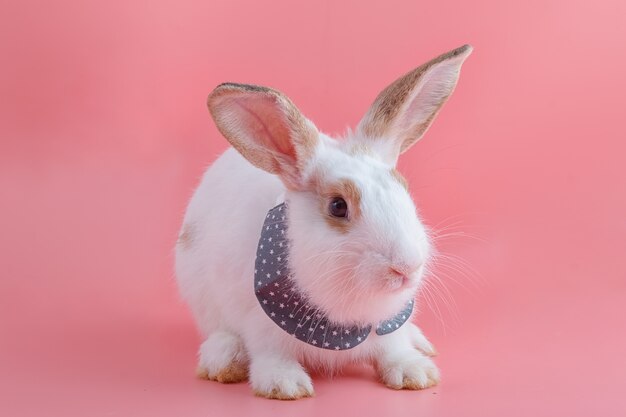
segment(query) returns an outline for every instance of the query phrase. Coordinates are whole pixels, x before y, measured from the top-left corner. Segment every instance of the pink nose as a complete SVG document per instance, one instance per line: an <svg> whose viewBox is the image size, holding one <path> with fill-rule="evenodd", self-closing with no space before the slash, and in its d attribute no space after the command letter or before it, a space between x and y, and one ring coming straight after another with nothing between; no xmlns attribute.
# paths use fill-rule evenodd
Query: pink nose
<svg viewBox="0 0 626 417"><path fill-rule="evenodd" d="M414 273L421 267L421 263L411 265L407 264L400 264L392 265L389 269L392 274L408 278Z"/></svg>

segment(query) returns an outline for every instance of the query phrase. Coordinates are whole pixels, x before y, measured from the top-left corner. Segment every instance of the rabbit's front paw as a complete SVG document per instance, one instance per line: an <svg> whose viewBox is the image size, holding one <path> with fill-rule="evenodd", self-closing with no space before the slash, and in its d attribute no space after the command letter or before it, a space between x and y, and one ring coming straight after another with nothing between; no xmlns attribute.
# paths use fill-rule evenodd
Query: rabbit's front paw
<svg viewBox="0 0 626 417"><path fill-rule="evenodd" d="M432 360L416 350L410 350L387 357L379 361L376 367L379 375L383 383L389 387L395 389L407 389L416 390L428 388L436 385L440 379L440 375L436 366Z"/></svg>
<svg viewBox="0 0 626 417"><path fill-rule="evenodd" d="M223 383L232 383L244 381L248 378L248 360L241 339L234 334L226 331L216 331L209 336L206 341L201 344L199 351L199 361L197 371L198 377L216 381Z"/></svg>
<svg viewBox="0 0 626 417"><path fill-rule="evenodd" d="M297 361L275 358L264 357L253 360L250 372L250 381L255 395L266 398L284 400L293 400L313 396L314 393L311 378Z"/></svg>

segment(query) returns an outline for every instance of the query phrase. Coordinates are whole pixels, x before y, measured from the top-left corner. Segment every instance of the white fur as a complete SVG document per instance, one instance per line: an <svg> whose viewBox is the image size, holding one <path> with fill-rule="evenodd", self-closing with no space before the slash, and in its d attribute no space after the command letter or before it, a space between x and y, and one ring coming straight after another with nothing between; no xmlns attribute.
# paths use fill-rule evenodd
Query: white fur
<svg viewBox="0 0 626 417"><path fill-rule="evenodd" d="M254 263L261 225L268 210L274 206L278 195L284 193L289 204L289 236L293 241L291 262L299 285L328 312L330 317L341 322L366 322L374 324L393 315L415 294L416 286L410 287L400 293L367 292L367 285L378 278L375 273L383 269L395 251L404 252L423 263L428 253L428 240L408 195L388 172L390 168L374 160L361 160L348 156L338 147L326 157L318 157L330 177L349 177L358 184L363 196L363 213L367 221L345 236L330 230L323 220L315 219L318 204L309 193L288 192L276 177L252 166L232 148L226 151L205 174L189 205L184 221L192 229L193 239L187 250L176 245L176 273L183 298L189 303L201 332L207 339L200 349L200 365L213 375L227 365L235 350L232 333L241 337L251 363L250 380L255 391L267 394L278 388L286 396L295 395L296 387L303 387L307 393L312 393L311 381L298 363L333 373L348 363L373 361L385 357L415 356L412 345L431 353L430 344L424 339L412 344L411 336L416 328L412 325L406 325L390 335L381 337L373 333L363 344L351 350L338 352L316 348L297 340L286 333L265 316L256 299L253 287ZM359 284L339 292L336 283L345 278L327 273L341 264L334 251L322 256L314 256L337 246L358 247L362 252L354 260ZM396 375L406 366L397 359L388 359ZM411 366L433 368L432 362L425 358ZM344 165L344 169L330 170L332 166ZM342 268L340 275L347 275Z"/></svg>
<svg viewBox="0 0 626 417"><path fill-rule="evenodd" d="M239 336L235 333L222 330L211 332L211 333L201 345L198 354L198 366L199 370L203 371L209 379L215 379L221 371L225 370L233 363L247 364L248 360L243 342Z"/></svg>
<svg viewBox="0 0 626 417"><path fill-rule="evenodd" d="M391 167L374 156L358 154L353 156L345 151L361 138L353 136L342 143L320 134L320 143L317 154L310 164L313 168L310 175L314 172L331 184L345 178L353 181L360 191L362 220L353 225L348 234L341 234L329 229L319 212L319 196L311 192L287 192L289 204L289 237L292 241L290 259L297 283L301 290L312 297L316 304L324 310L330 319L339 322L373 323L398 313L415 292L422 273L412 274L413 285L405 288L402 292L384 290L389 267L396 264L418 265L426 262L430 251L428 239L423 226L417 217L415 207L408 193L391 175Z"/></svg>
<svg viewBox="0 0 626 417"><path fill-rule="evenodd" d="M298 183L305 184L310 177L320 178L329 183L347 179L355 183L361 195L361 216L345 234L328 226L320 210L320 196L310 189L287 189L279 177L253 166L233 148L228 149L206 172L188 207L184 219L185 241L176 246L176 274L181 294L190 306L205 341L200 348L200 366L210 375L215 375L233 360L249 363L250 384L258 395L279 398L296 398L313 395L313 387L304 367L336 372L347 364L357 362L375 364L384 383L394 388L423 388L438 382L439 375L436 366L424 354L434 354L433 347L414 324L408 323L389 335L379 336L373 332L361 345L346 351L329 351L308 345L287 334L265 315L255 298L253 283L254 263L260 231L267 211L284 198L288 204L288 237L290 241L290 262L296 285L333 320L343 323L375 324L394 315L417 293L430 252L429 239L408 193L391 173L395 160L384 157L400 147L392 140L371 142L371 154L350 151L354 146L370 140L357 132L342 140L336 140L320 133L314 153L298 171ZM430 78L438 83L430 90L423 88L428 79L419 86L429 96L424 108L432 108L432 95L444 84L454 85L456 80L443 80L436 77L457 77L458 71L431 71ZM408 270L409 282L400 289L389 276L390 267L399 265ZM404 105L424 118L417 104ZM263 92L243 90L254 101L254 95ZM266 98L259 106L274 103ZM246 140L254 140L254 136L247 132ZM281 123L288 119L279 117L273 118ZM264 114L275 110L262 107ZM237 123L234 115L228 123ZM411 122L404 116L402 124Z"/></svg>

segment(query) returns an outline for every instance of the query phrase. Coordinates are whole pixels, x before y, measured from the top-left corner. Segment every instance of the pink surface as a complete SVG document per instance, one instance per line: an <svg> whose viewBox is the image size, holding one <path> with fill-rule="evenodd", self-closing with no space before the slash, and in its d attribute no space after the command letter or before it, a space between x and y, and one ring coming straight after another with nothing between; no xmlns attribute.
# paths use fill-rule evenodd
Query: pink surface
<svg viewBox="0 0 626 417"><path fill-rule="evenodd" d="M0 12L0 203L0 415L128 416L273 415L418 415L423 416L624 415L626 371L626 265L626 151L624 127L626 4L621 0L585 2L560 0L543 1L413 2L272 2L271 7L255 1L162 1L136 2L11 2ZM473 270L453 261L439 271L449 291L431 307L425 303L417 320L439 349L443 384L422 392L393 392L376 383L371 371L356 369L332 381L316 376L316 398L290 404L254 398L246 384L225 386L193 378L197 337L187 310L178 301L172 278L172 248L184 207L202 171L226 145L211 122L204 103L209 90L226 80L275 86L288 94L321 129L333 134L355 124L379 90L404 71L465 42L476 48L464 67L458 89L424 140L400 162L426 221L456 234L441 242L443 251L463 259Z"/></svg>

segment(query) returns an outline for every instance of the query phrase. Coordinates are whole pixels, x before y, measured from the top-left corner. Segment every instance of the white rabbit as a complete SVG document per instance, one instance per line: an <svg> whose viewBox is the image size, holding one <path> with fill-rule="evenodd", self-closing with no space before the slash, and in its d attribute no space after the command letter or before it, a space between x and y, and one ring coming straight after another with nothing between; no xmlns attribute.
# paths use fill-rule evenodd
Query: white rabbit
<svg viewBox="0 0 626 417"><path fill-rule="evenodd" d="M399 78L382 91L356 129L340 140L324 135L281 93L270 88L228 83L218 86L208 97L208 107L219 130L232 146L207 170L188 207L176 248L176 274L181 294L190 307L205 341L199 346L199 376L222 382L249 380L255 395L279 399L295 399L313 395L312 381L305 368L334 372L346 364L358 362L374 365L383 383L394 389L422 389L439 383L439 371L428 355L434 355L433 347L410 320L385 336L372 332L363 343L350 349L335 351L313 346L290 335L268 317L254 294L255 261L261 230L269 210L285 201L288 207L289 266L294 287L322 312L330 322L351 325L374 326L398 313L418 292L430 251L430 242L402 177L395 169L398 156L420 139L455 88L462 63L471 54L472 46L466 45L442 55Z"/></svg>

